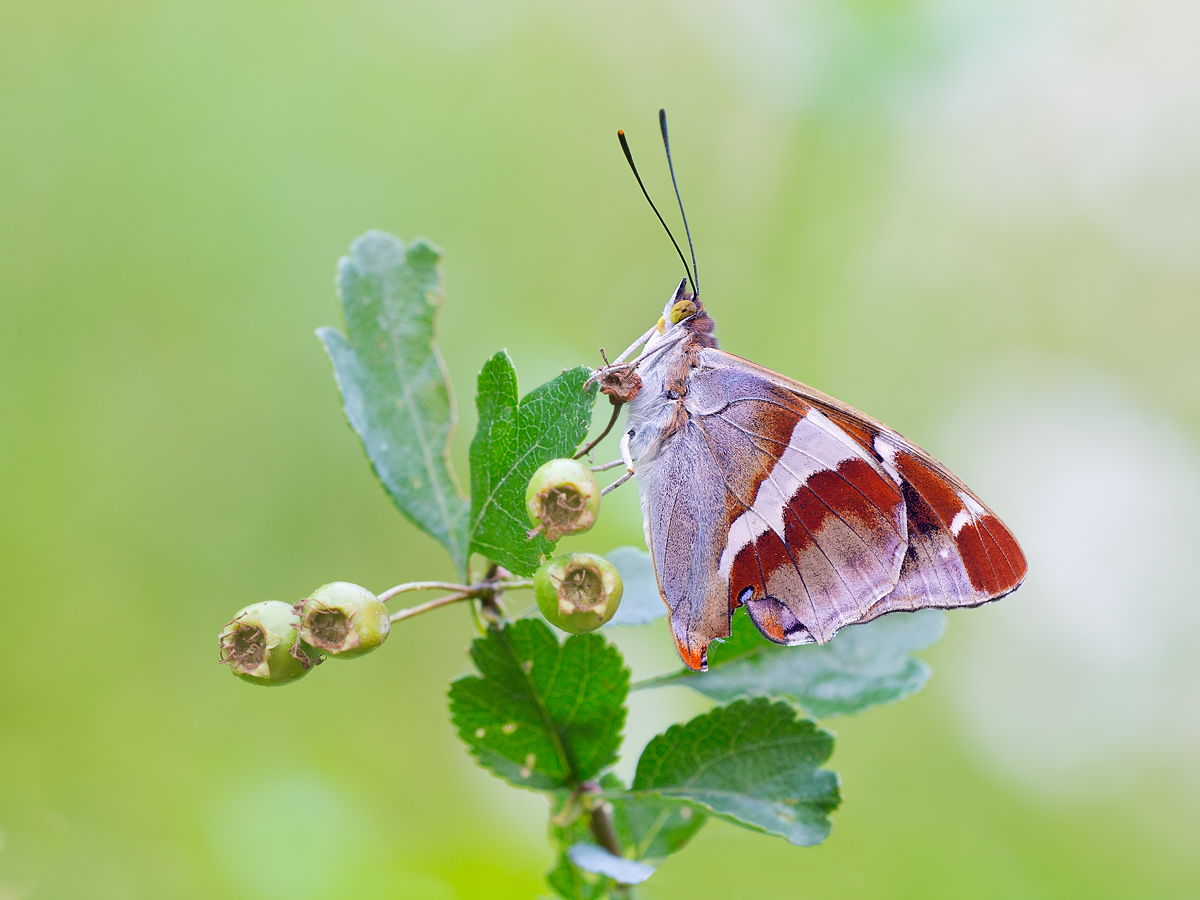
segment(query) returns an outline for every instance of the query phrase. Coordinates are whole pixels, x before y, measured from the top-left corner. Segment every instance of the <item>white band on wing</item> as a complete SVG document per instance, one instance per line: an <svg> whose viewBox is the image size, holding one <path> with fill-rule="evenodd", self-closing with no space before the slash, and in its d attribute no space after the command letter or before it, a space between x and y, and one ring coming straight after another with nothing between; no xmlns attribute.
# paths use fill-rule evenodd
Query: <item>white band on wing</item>
<svg viewBox="0 0 1200 900"><path fill-rule="evenodd" d="M759 536L772 529L786 544L786 529L784 514L792 499L812 474L827 470L836 470L840 462L860 456L855 450L839 439L831 429L836 428L817 409L809 409L797 423L789 439L788 446L759 484L751 508L740 514L731 524L726 545L718 565L718 574L728 580L736 556L743 549L753 544Z"/></svg>

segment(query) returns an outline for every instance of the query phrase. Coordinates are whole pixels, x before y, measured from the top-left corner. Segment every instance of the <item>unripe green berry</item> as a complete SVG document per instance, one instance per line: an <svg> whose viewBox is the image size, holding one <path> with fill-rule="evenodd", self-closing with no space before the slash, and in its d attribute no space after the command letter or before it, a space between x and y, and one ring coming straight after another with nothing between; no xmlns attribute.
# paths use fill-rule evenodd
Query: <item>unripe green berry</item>
<svg viewBox="0 0 1200 900"><path fill-rule="evenodd" d="M305 642L334 658L352 658L368 653L382 644L390 632L390 617L384 603L368 590L352 583L334 582L320 587L308 598L296 605L300 616L300 636Z"/></svg>
<svg viewBox="0 0 1200 900"><path fill-rule="evenodd" d="M541 565L534 577L535 596L540 610L550 623L567 632L580 634L596 630L610 620L617 611L623 591L621 578L614 566L601 556L587 553L574 553L554 557Z"/></svg>
<svg viewBox="0 0 1200 900"><path fill-rule="evenodd" d="M539 467L530 480L526 494L526 507L532 523L536 526L529 536L540 533L552 544L563 536L587 531L594 525L601 503L600 487L593 473L581 461L570 459L554 459Z"/></svg>
<svg viewBox="0 0 1200 900"><path fill-rule="evenodd" d="M219 633L220 661L230 666L235 675L249 682L266 686L282 685L300 678L321 661L315 651L299 642L298 629L300 619L290 604L279 601L265 601L245 607Z"/></svg>

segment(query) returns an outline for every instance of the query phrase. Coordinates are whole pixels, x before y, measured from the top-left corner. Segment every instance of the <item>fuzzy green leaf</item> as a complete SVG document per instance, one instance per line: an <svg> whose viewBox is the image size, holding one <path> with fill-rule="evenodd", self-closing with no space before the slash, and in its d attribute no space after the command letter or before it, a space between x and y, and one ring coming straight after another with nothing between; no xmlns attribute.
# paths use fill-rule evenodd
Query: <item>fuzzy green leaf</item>
<svg viewBox="0 0 1200 900"><path fill-rule="evenodd" d="M616 760L624 722L629 673L618 650L596 633L570 636L561 646L548 626L538 619L521 619L503 628L493 628L472 643L470 654L481 675L461 678L450 686L450 708L455 725L479 763L516 786L545 790L572 787L593 777Z"/></svg>
<svg viewBox="0 0 1200 900"><path fill-rule="evenodd" d="M797 719L796 709L788 704L755 697L719 707L652 739L641 755L631 790L633 794L696 804L721 817L748 828L783 837L796 845L809 846L822 842L831 829L828 814L841 803L837 773L817 768L832 752L833 736L809 720Z"/></svg>
<svg viewBox="0 0 1200 900"><path fill-rule="evenodd" d="M327 327L317 331L332 364L348 422L360 438L373 469L401 512L446 547L460 572L466 559L468 508L451 467L448 450L456 419L450 382L434 340L435 318L443 297L440 274L441 250L418 237L408 246L391 234L371 230L353 242L349 255L339 260L337 281L347 334Z"/></svg>
<svg viewBox="0 0 1200 900"><path fill-rule="evenodd" d="M583 388L592 371L585 367L576 367L533 390L518 402L517 373L506 351L501 351L485 364L478 378L478 427L470 449L472 500L470 534L470 548L519 575L530 576L535 572L542 556L552 553L554 547L538 534L531 539L526 536L531 526L525 507L525 491L535 470L550 459L571 456L587 435L598 390L595 385Z"/></svg>
<svg viewBox="0 0 1200 900"><path fill-rule="evenodd" d="M920 690L933 673L928 664L910 654L939 641L945 626L945 614L936 610L888 615L862 625L845 628L826 645L780 646L763 638L743 610L735 616L730 640L710 646L708 672L684 670L646 685L683 684L722 702L744 696L772 696L788 699L820 718L857 713L877 705L894 702Z"/></svg>
<svg viewBox="0 0 1200 900"><path fill-rule="evenodd" d="M604 555L617 570L623 582L623 593L620 605L612 620L606 624L612 626L627 626L647 624L665 616L668 610L660 594L651 556L648 552L632 547L619 547Z"/></svg>

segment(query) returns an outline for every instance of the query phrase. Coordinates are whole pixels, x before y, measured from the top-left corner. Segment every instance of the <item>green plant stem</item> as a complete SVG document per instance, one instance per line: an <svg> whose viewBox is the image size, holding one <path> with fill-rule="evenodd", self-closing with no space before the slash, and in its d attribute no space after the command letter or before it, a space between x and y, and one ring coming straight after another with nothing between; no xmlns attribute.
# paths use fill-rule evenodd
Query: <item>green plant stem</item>
<svg viewBox="0 0 1200 900"><path fill-rule="evenodd" d="M588 810L590 830L596 842L611 854L617 857L624 857L610 812L612 807L600 797L593 795ZM630 886L619 882L614 882L611 892L612 897L626 898L631 896ZM590 785L586 786L594 789L596 785Z"/></svg>
<svg viewBox="0 0 1200 900"><path fill-rule="evenodd" d="M612 819L609 813L609 806L605 801L601 800L592 805L590 812L590 826L597 843L613 855L619 857L623 855Z"/></svg>

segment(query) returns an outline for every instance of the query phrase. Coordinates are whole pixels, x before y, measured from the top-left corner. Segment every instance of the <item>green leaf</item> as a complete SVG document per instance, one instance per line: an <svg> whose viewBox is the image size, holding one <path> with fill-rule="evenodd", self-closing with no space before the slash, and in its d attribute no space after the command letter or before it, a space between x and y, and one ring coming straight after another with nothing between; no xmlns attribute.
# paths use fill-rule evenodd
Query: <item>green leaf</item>
<svg viewBox="0 0 1200 900"><path fill-rule="evenodd" d="M629 673L617 649L595 633L571 636L561 646L548 626L538 619L523 619L501 628L493 628L472 643L471 656L482 677L468 676L453 682L449 691L453 722L479 763L516 786L545 790L573 787L591 778L616 761L624 722Z"/></svg>
<svg viewBox="0 0 1200 900"><path fill-rule="evenodd" d="M440 249L418 237L408 246L390 234L372 230L353 242L349 255L339 261L337 281L347 334L328 327L317 330L332 364L347 419L361 440L372 467L401 512L446 547L460 572L466 560L468 507L451 467L448 450L456 419L450 382L434 340L435 318L443 297L440 275Z"/></svg>
<svg viewBox="0 0 1200 900"><path fill-rule="evenodd" d="M642 796L631 794L609 794L608 801L612 807L612 820L626 858L658 862L679 851L706 823L706 815L685 803L652 796ZM623 791L624 787L615 775L606 772L600 783L605 792Z"/></svg>
<svg viewBox="0 0 1200 900"><path fill-rule="evenodd" d="M528 393L519 403L516 371L506 351L501 351L485 364L478 378L478 427L470 449L472 501L470 535L470 548L519 575L530 576L536 571L542 555L551 553L554 547L541 536L526 538L531 526L525 507L525 493L530 479L538 467L551 459L571 456L587 435L598 390L595 385L583 389L592 371L582 366L568 371Z"/></svg>
<svg viewBox="0 0 1200 900"><path fill-rule="evenodd" d="M623 583L623 593L620 605L614 617L606 624L610 626L630 626L647 624L667 615L667 608L660 594L651 556L648 552L632 547L619 547L604 555L617 569Z"/></svg>
<svg viewBox="0 0 1200 900"><path fill-rule="evenodd" d="M630 793L692 803L739 825L783 837L795 845L817 845L829 834L828 814L841 803L837 773L817 768L832 752L833 736L809 720L797 719L796 710L788 704L755 697L719 707L652 739L640 757Z"/></svg>
<svg viewBox="0 0 1200 900"><path fill-rule="evenodd" d="M709 646L709 671L697 673L686 669L643 685L683 684L721 702L743 696L772 696L788 699L819 718L858 713L871 707L899 700L922 689L933 672L928 665L910 654L930 646L941 638L945 625L945 613L933 610L883 616L871 622L842 629L827 645L780 646L763 638L743 610L735 616L730 640Z"/></svg>

